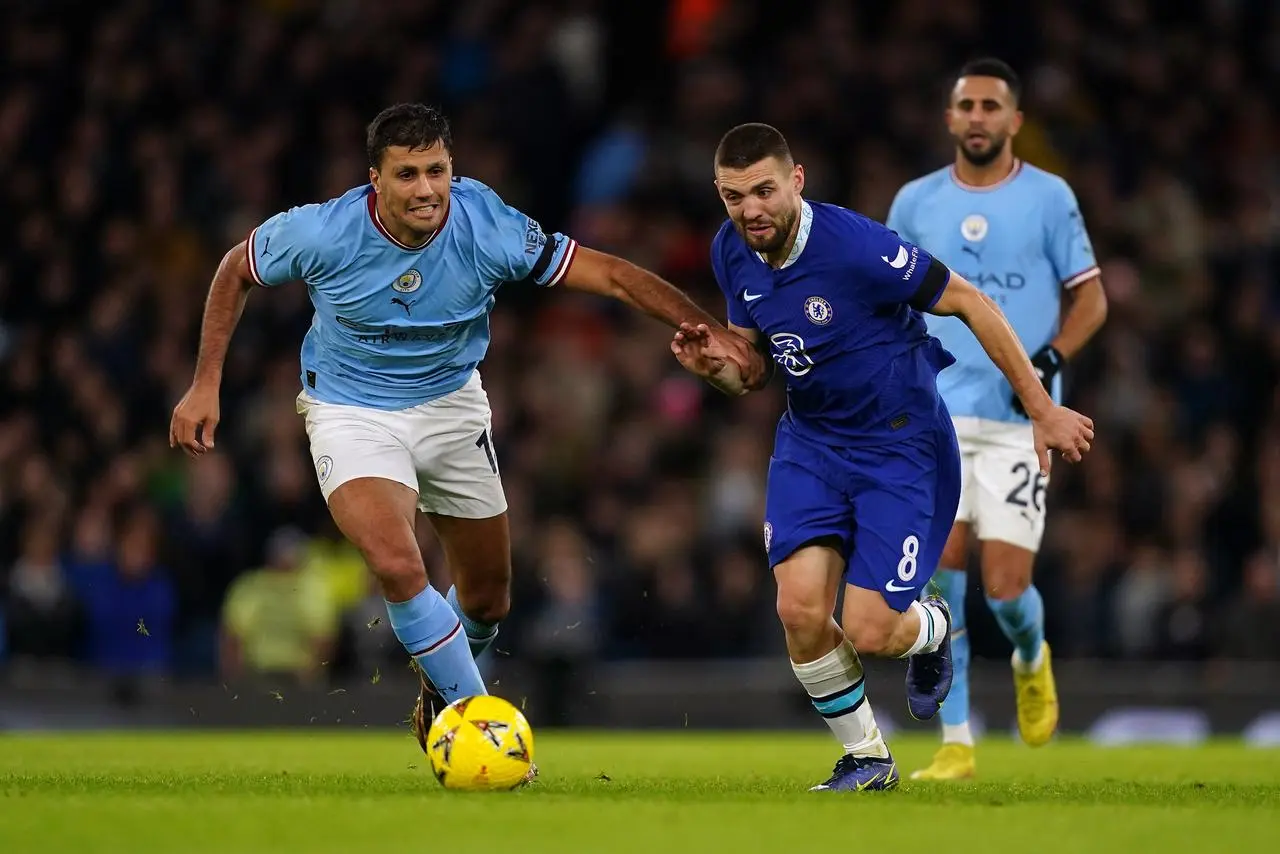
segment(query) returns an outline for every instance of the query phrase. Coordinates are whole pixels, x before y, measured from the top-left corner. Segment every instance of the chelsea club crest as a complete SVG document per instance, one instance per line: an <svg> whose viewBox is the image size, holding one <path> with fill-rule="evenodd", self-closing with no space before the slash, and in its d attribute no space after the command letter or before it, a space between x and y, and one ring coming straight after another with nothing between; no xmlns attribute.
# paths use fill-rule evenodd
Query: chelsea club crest
<svg viewBox="0 0 1280 854"><path fill-rule="evenodd" d="M391 287L396 291L400 293L406 294L414 292L420 288L423 282L421 274L415 269L411 269L398 277L393 283Z"/></svg>
<svg viewBox="0 0 1280 854"><path fill-rule="evenodd" d="M830 322L833 316L833 310L829 302L818 296L812 296L807 299L804 305L805 314L810 321L816 325L823 326Z"/></svg>

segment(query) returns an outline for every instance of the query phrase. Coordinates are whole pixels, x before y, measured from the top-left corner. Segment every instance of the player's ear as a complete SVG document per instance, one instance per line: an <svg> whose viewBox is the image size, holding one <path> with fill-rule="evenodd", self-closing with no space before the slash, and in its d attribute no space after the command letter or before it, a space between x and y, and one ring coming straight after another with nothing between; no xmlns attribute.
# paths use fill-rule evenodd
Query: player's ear
<svg viewBox="0 0 1280 854"><path fill-rule="evenodd" d="M370 166L369 171L369 180L375 191L378 191L380 174L378 168Z"/></svg>
<svg viewBox="0 0 1280 854"><path fill-rule="evenodd" d="M793 171L793 184L794 190L797 194L802 193L805 185L805 176L804 167L800 164L795 164Z"/></svg>
<svg viewBox="0 0 1280 854"><path fill-rule="evenodd" d="M1022 110L1015 110L1013 118L1011 122L1009 134L1012 136L1016 136L1022 126L1024 116Z"/></svg>

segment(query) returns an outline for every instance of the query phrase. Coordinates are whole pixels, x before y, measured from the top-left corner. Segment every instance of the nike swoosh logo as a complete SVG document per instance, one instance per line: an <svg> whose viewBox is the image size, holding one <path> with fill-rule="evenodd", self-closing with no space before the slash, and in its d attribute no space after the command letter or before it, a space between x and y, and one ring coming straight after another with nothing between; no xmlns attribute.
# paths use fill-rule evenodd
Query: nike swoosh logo
<svg viewBox="0 0 1280 854"><path fill-rule="evenodd" d="M907 264L908 258L908 253L905 247L900 245L896 256L892 261L886 256L881 256L883 260L889 264L893 269L901 269Z"/></svg>
<svg viewBox="0 0 1280 854"><path fill-rule="evenodd" d="M764 294L752 294L749 292L744 292L743 297L744 302L750 302L761 298Z"/></svg>
<svg viewBox="0 0 1280 854"><path fill-rule="evenodd" d="M914 590L914 586L898 586L895 581L892 580L886 583L885 588L887 591L894 592L904 592Z"/></svg>

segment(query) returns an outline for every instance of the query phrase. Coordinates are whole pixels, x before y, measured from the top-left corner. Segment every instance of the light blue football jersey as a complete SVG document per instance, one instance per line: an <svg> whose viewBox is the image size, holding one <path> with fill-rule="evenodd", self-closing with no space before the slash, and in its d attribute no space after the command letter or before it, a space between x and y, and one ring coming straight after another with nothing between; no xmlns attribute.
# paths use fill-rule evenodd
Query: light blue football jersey
<svg viewBox="0 0 1280 854"><path fill-rule="evenodd" d="M1009 177L994 186L978 188L961 183L950 166L906 184L894 199L886 225L907 241L917 244L990 296L1000 307L1030 355L1049 343L1058 332L1063 291L1091 279L1100 272L1074 192L1062 178L1017 160ZM1028 420L1012 408L1012 388L965 324L957 317L927 316L928 328L956 358L956 363L939 374L938 387L952 415L1026 424ZM1061 376L1054 379L1053 400L1061 401Z"/></svg>
<svg viewBox="0 0 1280 854"><path fill-rule="evenodd" d="M440 397L462 387L486 354L490 338L488 318L495 303L495 292L504 282L526 282L549 287L562 279L576 254L577 242L561 234L546 235L536 221L504 203L493 190L476 180L454 177L445 220L422 247L412 248L394 239L380 220L372 187L365 184L327 202L296 207L269 218L250 233L247 242L250 273L259 285L274 286L297 280L305 282L316 312L301 348L301 378L305 391L319 401L389 410L409 408Z"/></svg>

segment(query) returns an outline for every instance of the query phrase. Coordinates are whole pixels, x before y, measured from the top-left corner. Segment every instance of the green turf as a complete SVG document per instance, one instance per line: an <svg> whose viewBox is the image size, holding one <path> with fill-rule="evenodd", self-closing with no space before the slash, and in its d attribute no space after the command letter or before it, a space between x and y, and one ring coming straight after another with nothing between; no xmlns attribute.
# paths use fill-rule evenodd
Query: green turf
<svg viewBox="0 0 1280 854"><path fill-rule="evenodd" d="M543 777L535 787L513 793L467 796L442 791L431 778L416 744L405 733L347 734L318 731L263 734L109 734L0 737L0 852L181 852L309 852L521 852L642 852L652 854L682 852L899 851L927 854L1137 851L1149 844L1155 853L1270 849L1280 837L1280 754L1222 742L1199 748L1102 749L1066 740L1036 751L1001 740L980 745L980 781L949 786L908 783L891 793L811 794L805 791L833 762L831 743L824 735L584 734L539 733L536 750ZM926 761L934 746L931 740L896 738L892 746L904 771Z"/></svg>

